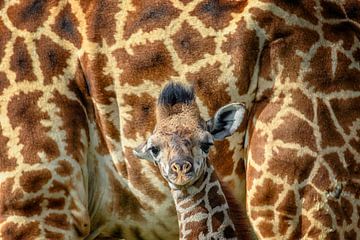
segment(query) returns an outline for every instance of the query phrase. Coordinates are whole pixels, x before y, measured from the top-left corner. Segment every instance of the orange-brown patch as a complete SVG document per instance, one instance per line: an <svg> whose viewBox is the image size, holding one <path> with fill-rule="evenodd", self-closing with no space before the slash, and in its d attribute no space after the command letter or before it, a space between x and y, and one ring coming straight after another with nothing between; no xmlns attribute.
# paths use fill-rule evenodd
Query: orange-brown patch
<svg viewBox="0 0 360 240"><path fill-rule="evenodd" d="M132 94L127 94L123 95L124 102L126 106L131 106L132 110L127 113L131 115L131 119L126 119L123 128L125 137L127 138L136 139L137 135L144 136L149 132L153 130L155 126L155 117L156 99L147 93L143 93L139 96Z"/></svg>
<svg viewBox="0 0 360 240"><path fill-rule="evenodd" d="M337 180L338 181L342 181L348 178L348 172L343 163L341 162L339 157L337 153L331 153L329 154L324 155L324 159L330 167Z"/></svg>
<svg viewBox="0 0 360 240"><path fill-rule="evenodd" d="M62 240L64 239L64 235L63 233L59 233L55 232L45 229L45 235L46 239L53 239Z"/></svg>
<svg viewBox="0 0 360 240"><path fill-rule="evenodd" d="M17 239L15 240L21 239L34 240L39 238L40 236L41 231L40 230L39 223L34 221L33 221L22 224L21 224L10 222L4 224L1 229L1 235L3 240L12 240Z"/></svg>
<svg viewBox="0 0 360 240"><path fill-rule="evenodd" d="M224 141L214 143L215 149L215 151L211 151L210 154L209 158L211 162L211 165L215 168L216 172L220 177L220 178L226 176L231 175L232 172L234 167L234 161L233 159L234 151L229 150L230 144L228 140L224 140Z"/></svg>
<svg viewBox="0 0 360 240"><path fill-rule="evenodd" d="M300 201L303 201L302 207L307 210L308 210L314 207L316 203L317 203L321 201L321 197L319 193L310 185L306 185L306 186L299 190L300 197Z"/></svg>
<svg viewBox="0 0 360 240"><path fill-rule="evenodd" d="M297 151L292 149L277 147L277 152L273 151L273 157L269 161L269 172L275 175L281 177L285 182L285 179L288 183L292 184L296 182L300 183L308 178L310 174L316 159L310 155L304 154L303 156L299 156Z"/></svg>
<svg viewBox="0 0 360 240"><path fill-rule="evenodd" d="M256 210L251 210L250 217L251 215L251 219L256 220L257 218L261 218L266 219L269 221L273 221L274 217L274 211L272 210L260 210L254 211Z"/></svg>
<svg viewBox="0 0 360 240"><path fill-rule="evenodd" d="M13 47L14 51L13 56L12 54L10 65L10 69L16 73L16 77L15 81L19 82L22 81L26 80L31 81L35 81L36 77L33 72L32 60L25 43L24 38L18 37L15 42Z"/></svg>
<svg viewBox="0 0 360 240"><path fill-rule="evenodd" d="M2 129L0 125L0 147L1 151L0 156L0 172L11 171L15 170L15 169L18 164L17 165L17 160L14 158L9 158L7 150L8 151L9 149L7 145L9 140L9 139L2 134ZM1 78L0 80L1 82ZM1 91L0 93L1 95Z"/></svg>
<svg viewBox="0 0 360 240"><path fill-rule="evenodd" d="M166 201L166 195L159 191L156 186L153 185L143 171L142 172L143 167L140 162L140 160L135 157L132 152L132 149L126 147L124 153L124 155L128 160L132 164L128 166L128 179L131 184L137 189L141 191L143 194L147 195L152 199L158 203L161 204L165 199ZM163 180L162 184L166 185L165 180Z"/></svg>
<svg viewBox="0 0 360 240"><path fill-rule="evenodd" d="M237 78L236 83L237 90L240 95L247 93L250 81L253 75L257 59L259 52L259 40L256 35L256 31L251 31L246 27L246 23L243 19L237 24L237 28L234 33L226 36L226 41L222 44L221 50L225 52L231 56L231 61L234 68L233 72L235 77ZM264 65L268 65L270 61L265 64Z"/></svg>
<svg viewBox="0 0 360 240"><path fill-rule="evenodd" d="M308 219L305 215L301 215L300 217L299 215L299 220L297 224L295 229L294 230L291 234L289 239L303 239L308 230L311 225L310 221Z"/></svg>
<svg viewBox="0 0 360 240"><path fill-rule="evenodd" d="M73 168L71 164L66 160L62 160L58 161L58 166L55 170L59 175L64 177L65 176L70 176L73 172Z"/></svg>
<svg viewBox="0 0 360 240"><path fill-rule="evenodd" d="M280 140L286 143L293 143L298 144L302 147L307 147L316 152L316 143L314 134L313 129L306 121L301 119L295 115L290 113L281 118L282 122L277 128L272 131L274 140Z"/></svg>
<svg viewBox="0 0 360 240"><path fill-rule="evenodd" d="M283 199L282 201L276 209L277 210L279 214L286 216L291 215L293 216L296 215L297 209L298 208L297 204L295 200L295 194L293 190L289 190L286 195Z"/></svg>
<svg viewBox="0 0 360 240"><path fill-rule="evenodd" d="M199 238L202 233L205 237L207 233L208 235L207 220L206 218L198 221L194 221L186 223L185 230L186 231L190 231L189 235L188 233L186 239L199 239Z"/></svg>
<svg viewBox="0 0 360 240"><path fill-rule="evenodd" d="M52 83L52 77L64 74L64 69L68 66L67 59L71 56L70 52L51 40L49 37L43 36L38 40L36 42L36 50L39 56L40 63L40 67L44 76L44 84L48 84Z"/></svg>
<svg viewBox="0 0 360 240"><path fill-rule="evenodd" d="M181 27L177 33L171 37L174 42L174 47L177 53L182 60L183 63L190 65L203 58L206 53L211 54L215 53L215 47L214 37L207 37L203 38L199 32L186 22L183 22Z"/></svg>
<svg viewBox="0 0 360 240"><path fill-rule="evenodd" d="M35 32L39 27L43 25L44 21L47 19L50 14L50 9L58 4L58 0L35 0L29 1L25 0L21 0L20 3L15 4L9 7L7 13L11 22L18 28L23 30L27 30L31 32Z"/></svg>
<svg viewBox="0 0 360 240"><path fill-rule="evenodd" d="M318 116L318 122L319 128L321 135L321 145L323 148L331 146L335 146L336 147L341 146L345 143L343 138L336 127L331 117L329 110L325 104L321 101L319 100L317 112Z"/></svg>
<svg viewBox="0 0 360 240"><path fill-rule="evenodd" d="M312 181L315 187L321 190L321 191L325 191L329 189L331 185L331 182L328 170L326 169L324 165L321 165L317 172Z"/></svg>
<svg viewBox="0 0 360 240"><path fill-rule="evenodd" d="M7 78L5 73L0 71L0 94L2 94L5 88L6 89L10 84L10 83L8 79Z"/></svg>
<svg viewBox="0 0 360 240"><path fill-rule="evenodd" d="M82 37L79 32L77 28L77 27L79 23L75 15L72 13L70 4L67 4L64 8L58 15L55 20L55 23L51 26L53 31L58 34L61 38L65 39L71 42L78 48L82 47L81 46L82 41Z"/></svg>
<svg viewBox="0 0 360 240"><path fill-rule="evenodd" d="M44 200L42 196L31 198L24 200L24 196L23 191L19 188L14 189L14 182L15 184L14 178L9 178L2 182L0 186L0 214L1 218L5 218L9 216L16 215L30 217L28 216L40 215L42 211L41 205Z"/></svg>
<svg viewBox="0 0 360 240"><path fill-rule="evenodd" d="M126 40L134 33L141 29L144 32L149 32L155 29L159 28L163 29L174 19L178 17L181 12L173 6L169 1L156 1L134 1L133 3L135 7L135 12L131 12L127 18L124 29L124 36Z"/></svg>
<svg viewBox="0 0 360 240"><path fill-rule="evenodd" d="M330 213L329 213L324 209L322 208L318 210L313 212L312 215L312 217L320 223L325 227L331 228L332 226L332 219Z"/></svg>
<svg viewBox="0 0 360 240"><path fill-rule="evenodd" d="M201 68L198 72L194 73L190 73L186 75L188 82L192 84L196 93L196 95L207 107L210 116L213 116L219 108L232 101L226 89L228 88L228 84L218 81L221 74L220 66L221 67L220 61L215 63L216 64L206 66Z"/></svg>
<svg viewBox="0 0 360 240"><path fill-rule="evenodd" d="M102 44L103 39L105 39L106 43L110 45L114 44L115 40L114 36L116 32L116 21L115 16L120 10L118 6L119 3L116 1L108 1L96 0L90 2L87 7L86 12L87 29L87 33L89 40L97 43Z"/></svg>
<svg viewBox="0 0 360 240"><path fill-rule="evenodd" d="M1 31L0 40L0 61L2 61L2 59L5 53L5 47L8 41L10 40L11 36L11 31L8 29L6 27L2 21L0 19L0 33ZM1 83L1 79L0 81ZM0 91L1 94L1 90ZM1 89L1 86L0 88Z"/></svg>
<svg viewBox="0 0 360 240"><path fill-rule="evenodd" d="M51 172L47 169L42 169L40 170L35 170L23 172L20 178L20 185L24 191L29 193L31 192L35 193L39 191L42 187L48 183L52 176Z"/></svg>
<svg viewBox="0 0 360 240"><path fill-rule="evenodd" d="M246 188L248 192L253 186L253 181L260 178L263 172L261 170L259 171L256 170L253 166L249 165L248 166L246 173Z"/></svg>
<svg viewBox="0 0 360 240"><path fill-rule="evenodd" d="M266 206L264 205L270 206L274 206L278 199L279 195L283 190L283 186L279 184L274 183L271 179L266 178L263 183L263 184L256 187L256 193L251 197L250 201L250 205L253 206Z"/></svg>
<svg viewBox="0 0 360 240"><path fill-rule="evenodd" d="M170 54L163 43L160 41L156 41L145 45L134 46L133 49L134 55L128 55L124 49L118 49L113 53L117 60L118 66L119 68L125 70L122 72L120 81L123 84L127 83L133 86L139 85L145 80L149 80L156 84L161 84L165 81L171 79L171 76L179 75L175 71L173 65L172 59Z"/></svg>
<svg viewBox="0 0 360 240"><path fill-rule="evenodd" d="M246 5L247 1L237 1L215 0L208 0L198 4L198 5L190 14L197 17L204 23L206 27L211 27L215 29L215 30L219 30L226 27L232 19L232 14L241 12Z"/></svg>
<svg viewBox="0 0 360 240"><path fill-rule="evenodd" d="M355 121L360 118L360 97L356 97L358 98L340 99L334 99L330 101L332 109L334 112L336 118L346 134L350 134L351 129L353 129L353 126L356 126ZM360 83L360 76L358 79L359 85Z"/></svg>
<svg viewBox="0 0 360 240"><path fill-rule="evenodd" d="M56 142L47 135L47 133L50 129L50 127L44 127L41 123L42 120L49 120L49 116L38 107L37 103L39 99L43 94L41 91L34 91L26 94L21 92L11 98L8 104L8 115L11 125L14 129L18 127L20 128L20 142L23 146L21 152L24 157L24 162L31 164L39 163L41 161L38 155L39 152L45 152L49 161L59 156L59 150Z"/></svg>
<svg viewBox="0 0 360 240"><path fill-rule="evenodd" d="M131 193L129 189L125 188L116 178L110 170L107 171L110 185L109 186L111 189L113 198L111 202L110 208L110 212L115 212L119 216L125 217L128 216L140 222L144 220L141 213L144 208L144 203L142 203ZM137 172L138 175L141 172ZM149 210L151 209L146 209Z"/></svg>
<svg viewBox="0 0 360 240"><path fill-rule="evenodd" d="M351 48L354 44L354 40L360 32L356 32L356 28L353 23L345 21L343 21L339 23L327 24L329 23L324 23L323 26L324 38L329 41L335 43L339 43L337 42L342 41L342 46L343 46L345 50L350 50Z"/></svg>
<svg viewBox="0 0 360 240"><path fill-rule="evenodd" d="M273 229L273 224L270 222L264 221L262 221L258 223L256 227L257 227L257 228L260 232L261 236L265 238L270 237L274 237L275 234L274 233L272 229Z"/></svg>
<svg viewBox="0 0 360 240"><path fill-rule="evenodd" d="M70 223L69 223L67 215L65 214L50 213L50 214L45 217L45 223L56 228L67 230L70 229Z"/></svg>
<svg viewBox="0 0 360 240"><path fill-rule="evenodd" d="M60 210L64 208L65 204L65 198L64 198L60 197L62 198L47 198L46 200L48 201L47 206L48 209L55 209Z"/></svg>
<svg viewBox="0 0 360 240"><path fill-rule="evenodd" d="M360 177L360 162L357 160L356 160L354 155L348 150L346 150L344 154L346 164L347 164L348 175L346 176L349 178L358 179L359 181ZM360 188L359 191L360 193Z"/></svg>
<svg viewBox="0 0 360 240"><path fill-rule="evenodd" d="M56 180L53 180L52 184L49 189L49 192L52 193L59 193L59 192L65 195L66 196L70 195L69 194L69 190L70 186L67 184L62 183Z"/></svg>
<svg viewBox="0 0 360 240"><path fill-rule="evenodd" d="M84 161L84 153L86 150L82 140L82 130L85 131L86 136L89 141L89 136L86 113L78 101L70 99L64 95L60 94L57 90L53 94L53 98L49 101L55 103L59 110L57 114L62 120L62 125L60 129L66 131L66 148L67 154L72 156L76 161L80 163Z"/></svg>

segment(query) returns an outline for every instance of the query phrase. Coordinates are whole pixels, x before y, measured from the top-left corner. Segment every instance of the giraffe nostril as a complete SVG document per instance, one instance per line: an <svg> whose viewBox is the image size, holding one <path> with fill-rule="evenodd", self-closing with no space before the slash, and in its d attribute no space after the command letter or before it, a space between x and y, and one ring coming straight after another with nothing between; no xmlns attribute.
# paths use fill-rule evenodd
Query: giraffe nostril
<svg viewBox="0 0 360 240"><path fill-rule="evenodd" d="M177 172L181 171L180 170L180 165L176 163L172 164L171 167L172 171Z"/></svg>
<svg viewBox="0 0 360 240"><path fill-rule="evenodd" d="M192 166L191 163L187 162L186 161L183 165L182 169L184 170L181 170L185 173L189 172L190 171Z"/></svg>

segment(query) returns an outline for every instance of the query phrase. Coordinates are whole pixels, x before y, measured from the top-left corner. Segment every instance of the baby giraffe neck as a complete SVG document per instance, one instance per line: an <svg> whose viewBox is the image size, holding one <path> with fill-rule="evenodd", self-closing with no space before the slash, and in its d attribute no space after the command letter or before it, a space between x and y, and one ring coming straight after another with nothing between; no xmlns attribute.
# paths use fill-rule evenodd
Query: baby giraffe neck
<svg viewBox="0 0 360 240"><path fill-rule="evenodd" d="M185 189L173 189L171 190L175 203L178 217L180 232L180 239L237 239L236 236L235 226L230 217L230 209L220 183L212 166L207 166L207 169L202 177L193 185Z"/></svg>

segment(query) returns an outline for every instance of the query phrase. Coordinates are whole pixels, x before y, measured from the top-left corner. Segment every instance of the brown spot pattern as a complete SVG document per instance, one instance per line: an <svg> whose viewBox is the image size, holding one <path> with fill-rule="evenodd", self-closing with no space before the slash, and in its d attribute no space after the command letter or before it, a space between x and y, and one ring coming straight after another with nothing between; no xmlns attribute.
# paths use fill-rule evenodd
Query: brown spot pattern
<svg viewBox="0 0 360 240"><path fill-rule="evenodd" d="M9 138L8 138L3 135L1 125L0 126L0 149L2 149L2 151L0 155L0 172L12 171L15 170L16 166L18 165L16 159L14 158L9 158L7 151L10 149L7 146L7 144L9 140ZM1 78L0 80L1 82Z"/></svg>
<svg viewBox="0 0 360 240"><path fill-rule="evenodd" d="M31 171L23 172L20 178L20 185L24 191L29 193L31 192L35 193L39 191L44 185L48 183L52 176L51 172L47 169L44 169L40 170L35 170Z"/></svg>
<svg viewBox="0 0 360 240"><path fill-rule="evenodd" d="M35 81L36 77L33 71L32 60L30 55L25 44L24 38L18 37L15 42L13 47L14 51L13 56L12 54L10 65L10 69L16 73L16 79L15 79L17 82L26 80L31 81Z"/></svg>
<svg viewBox="0 0 360 240"><path fill-rule="evenodd" d="M149 32L155 29L160 28L165 28L171 21L179 16L179 10L173 7L172 3L167 0L160 1L157 0L153 1L134 1L133 3L135 6L135 12L133 12L127 17L124 29L124 36L127 40L131 35L131 34L135 33L140 29L145 32Z"/></svg>
<svg viewBox="0 0 360 240"><path fill-rule="evenodd" d="M16 27L20 29L29 31L34 32L41 26L42 26L44 21L48 18L51 8L58 4L58 0L33 0L29 1L25 0L21 0L20 3L10 6L7 12L9 18L14 25Z"/></svg>
<svg viewBox="0 0 360 240"><path fill-rule="evenodd" d="M55 170L59 175L64 177L65 176L70 176L73 172L73 168L71 164L66 160L62 160L58 161L58 166Z"/></svg>
<svg viewBox="0 0 360 240"><path fill-rule="evenodd" d="M70 52L66 50L53 41L49 38L43 35L36 43L36 50L39 56L40 63L40 67L44 76L44 84L48 84L52 83L52 77L64 74L65 69L68 65L67 60L70 56Z"/></svg>
<svg viewBox="0 0 360 240"><path fill-rule="evenodd" d="M56 33L62 38L67 40L71 42L78 48L82 47L81 46L82 41L82 37L79 32L77 28L77 27L79 23L77 19L71 10L71 5L67 4L64 8L58 15L55 20L55 22L52 26L52 30Z"/></svg>
<svg viewBox="0 0 360 240"><path fill-rule="evenodd" d="M45 223L56 228L65 229L65 230L70 228L70 223L68 222L67 215L65 214L50 213L49 215L45 217Z"/></svg>
<svg viewBox="0 0 360 240"><path fill-rule="evenodd" d="M39 238L40 232L39 223L37 222L32 221L27 223L21 224L10 222L7 223L2 226L1 231L1 235L4 240L24 239L29 240L34 240Z"/></svg>
<svg viewBox="0 0 360 240"><path fill-rule="evenodd" d="M184 63L190 65L203 58L206 53L211 54L215 53L215 47L214 37L207 37L203 38L200 33L186 22L184 22L179 30L176 34L172 36L174 43L174 47L177 53Z"/></svg>
<svg viewBox="0 0 360 240"><path fill-rule="evenodd" d="M270 179L266 178L263 183L263 184L256 187L256 193L250 201L251 205L254 206L259 206L268 205L272 206L276 203L278 199L278 195L280 194L283 189L283 186L275 183Z"/></svg>
<svg viewBox="0 0 360 240"><path fill-rule="evenodd" d="M59 150L55 141L46 135L50 128L48 127L44 127L41 123L42 120L48 120L49 118L48 114L42 111L37 105L38 100L44 94L39 91L34 91L26 94L22 92L12 97L8 104L8 116L13 128L20 127L20 143L24 145L21 151L25 162L31 164L39 163L40 159L38 155L39 152L45 152L49 161L59 156Z"/></svg>
<svg viewBox="0 0 360 240"><path fill-rule="evenodd" d="M10 40L11 36L11 31L8 29L6 27L2 21L0 19L0 33L1 31L0 40L0 61L1 61L5 53L5 47L8 41ZM1 90L0 92L1 94Z"/></svg>
<svg viewBox="0 0 360 240"><path fill-rule="evenodd" d="M133 86L139 85L145 80L149 80L156 84L160 84L174 76L178 75L175 71L172 64L172 60L170 54L163 43L159 41L155 41L146 45L141 45L133 47L133 55L128 55L124 49L119 49L114 52L114 56L116 57L119 68L125 70L121 75L121 83L123 84L127 83Z"/></svg>

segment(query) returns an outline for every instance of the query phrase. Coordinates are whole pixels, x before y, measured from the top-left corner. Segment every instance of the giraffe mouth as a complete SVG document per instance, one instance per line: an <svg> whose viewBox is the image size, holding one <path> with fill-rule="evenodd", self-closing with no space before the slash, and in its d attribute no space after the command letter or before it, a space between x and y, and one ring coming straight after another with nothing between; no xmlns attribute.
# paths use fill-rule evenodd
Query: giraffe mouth
<svg viewBox="0 0 360 240"><path fill-rule="evenodd" d="M181 172L176 175L173 175L173 176L169 178L172 184L176 185L177 186L184 186L189 184L195 181L195 176L194 172L185 173Z"/></svg>

